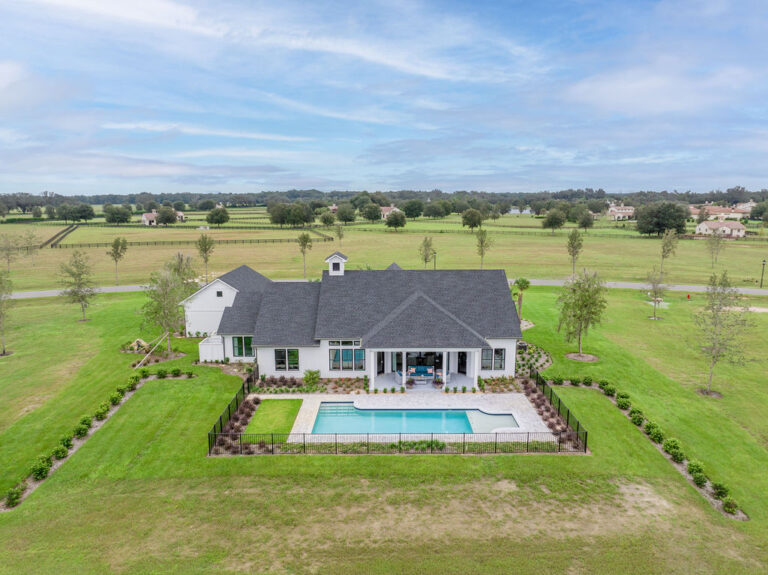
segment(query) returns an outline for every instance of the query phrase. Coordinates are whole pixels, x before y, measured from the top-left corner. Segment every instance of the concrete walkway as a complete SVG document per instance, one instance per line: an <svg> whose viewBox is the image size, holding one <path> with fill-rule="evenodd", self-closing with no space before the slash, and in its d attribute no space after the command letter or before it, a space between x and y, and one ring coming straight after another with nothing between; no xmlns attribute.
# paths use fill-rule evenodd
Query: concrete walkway
<svg viewBox="0 0 768 575"><path fill-rule="evenodd" d="M42 290L38 291L13 292L11 299L24 299L44 297L53 297L61 295L61 290ZM98 293L115 293L143 291L147 289L147 285L125 285L121 286L108 286L95 288ZM707 285L667 285L665 289L672 291L698 293L706 291ZM616 289L647 289L647 284L639 282L605 282L606 287ZM530 284L536 286L563 286L566 280L538 279L530 279ZM753 295L768 296L768 289L750 288L737 288L740 293L746 295ZM276 280L280 281L305 281L303 280ZM515 280L510 280L511 285Z"/></svg>

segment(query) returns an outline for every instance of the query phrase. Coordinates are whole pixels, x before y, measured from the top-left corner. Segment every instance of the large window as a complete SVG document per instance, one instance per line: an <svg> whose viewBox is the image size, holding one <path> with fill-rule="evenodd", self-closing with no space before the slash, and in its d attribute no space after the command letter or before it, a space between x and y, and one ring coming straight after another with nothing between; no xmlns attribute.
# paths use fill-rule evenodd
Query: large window
<svg viewBox="0 0 768 575"><path fill-rule="evenodd" d="M281 371L295 371L299 370L299 349L275 349L275 369Z"/></svg>
<svg viewBox="0 0 768 575"><path fill-rule="evenodd" d="M235 336L233 339L233 351L235 357L253 357L254 355L252 345L252 337L248 336Z"/></svg>
<svg viewBox="0 0 768 575"><path fill-rule="evenodd" d="M493 349L489 348L484 348L481 353L481 370L505 370L505 348L499 348Z"/></svg>
<svg viewBox="0 0 768 575"><path fill-rule="evenodd" d="M333 371L365 371L365 350L358 347L360 344L360 340L331 340L329 343L329 368Z"/></svg>

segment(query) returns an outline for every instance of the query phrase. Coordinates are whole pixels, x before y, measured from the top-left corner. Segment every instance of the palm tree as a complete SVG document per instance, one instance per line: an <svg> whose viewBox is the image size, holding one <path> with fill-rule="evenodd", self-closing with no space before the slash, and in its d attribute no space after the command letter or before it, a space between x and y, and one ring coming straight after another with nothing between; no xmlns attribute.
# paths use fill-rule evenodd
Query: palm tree
<svg viewBox="0 0 768 575"><path fill-rule="evenodd" d="M517 278L514 283L514 285L517 291L518 303L518 311L519 319L523 320L522 319L523 292L530 287L530 281L525 278Z"/></svg>

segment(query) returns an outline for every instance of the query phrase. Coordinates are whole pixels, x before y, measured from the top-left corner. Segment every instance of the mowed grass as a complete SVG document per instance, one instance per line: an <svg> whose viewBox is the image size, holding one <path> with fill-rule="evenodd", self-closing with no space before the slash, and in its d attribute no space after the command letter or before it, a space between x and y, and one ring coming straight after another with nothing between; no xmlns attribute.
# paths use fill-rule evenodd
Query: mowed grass
<svg viewBox="0 0 768 575"><path fill-rule="evenodd" d="M313 234L313 248L307 253L307 273L309 278L318 278L327 265L323 260L336 249L349 256L348 269L383 268L395 261L404 268L418 269L425 267L419 258L418 245L426 235L432 237L437 256L437 267L444 269L477 268L480 262L476 252L475 237L455 221L432 221L424 219L409 223L404 230L392 231L382 226L348 226L343 241L323 242ZM561 279L570 275L571 265L566 249L566 233L550 234L520 235L499 231L510 216L504 216L498 225L488 227L495 244L485 258L484 267L505 269L510 278ZM671 282L681 284L706 284L710 274L727 268L734 284L740 287L756 287L768 245L762 242L729 242L713 268L705 241L680 240L676 254L665 263L666 278ZM598 271L603 279L614 281L645 281L648 271L659 262L660 241L655 238L638 238L635 233L620 237L608 237L590 232L584 237L584 249L577 266ZM273 279L298 279L302 277L302 258L296 243L216 245L209 267L213 275L220 275L244 263ZM21 260L13 265L11 274L15 291L58 288L59 266L71 256L71 249L43 249L32 259ZM124 284L146 283L150 275L179 250L196 258L198 270L203 271L195 246L131 246L119 266L120 282ZM152 241L199 237L200 231L188 229L158 229L95 227L82 230L81 241L110 241L118 236L131 234L132 242L146 237ZM105 286L114 285L114 263L107 254L107 248L84 248L93 266L95 284ZM301 230L235 230L223 228L209 232L228 239L278 237L295 238ZM79 230L66 241L76 241Z"/></svg>
<svg viewBox="0 0 768 575"><path fill-rule="evenodd" d="M610 320L587 339L587 350L601 355L601 363L587 366L563 359L569 348L554 331L553 290L532 288L526 296L524 315L538 324L526 336L554 352L553 373L593 372L615 382L708 465L711 474L726 481L753 520L744 523L726 519L701 498L613 404L596 391L570 387L557 390L590 432L590 456L308 456L206 457L208 430L241 383L211 367L194 365L196 339L175 342L188 356L163 365L196 372L195 379L150 380L105 425L16 510L0 515L0 572L140 573L144 572L373 573L536 573L758 573L768 568L765 541L768 528L765 493L765 449L738 419L747 391L735 386L733 413L719 410L723 404L701 397L648 362L659 353L666 363L680 366L676 357L664 357L668 335L658 333L659 347L648 351L614 341L614 322L626 321L631 328L646 327L633 313L635 305L647 313L636 293L611 292ZM104 379L110 388L128 376L127 358L116 349L127 333L139 334L139 294L102 297L103 310L94 309L89 327L99 331L81 365L69 375L80 391L67 402L53 396L36 409L68 429L103 397ZM25 441L24 433L9 435L7 429L0 443L0 454ZM32 341L16 347L30 370L44 360L21 353ZM61 314L60 331L65 334L74 318ZM37 449L14 448L17 457L37 455ZM757 375L765 371L762 363L752 365ZM730 451L733 470L725 468Z"/></svg>
<svg viewBox="0 0 768 575"><path fill-rule="evenodd" d="M302 404L302 399L264 399L254 413L244 433L290 433L294 423Z"/></svg>
<svg viewBox="0 0 768 575"><path fill-rule="evenodd" d="M81 226L71 233L62 241L62 245L67 245L85 243L100 243L111 242L117 237L123 237L130 242L179 241L195 241L204 233L218 240L245 240L268 239L295 239L301 232L300 230L279 228L264 230L260 229L242 230L227 228L219 228L212 226L207 230L200 230L193 226L183 226L171 225L167 227L127 227L97 227ZM194 250L193 246L189 248Z"/></svg>

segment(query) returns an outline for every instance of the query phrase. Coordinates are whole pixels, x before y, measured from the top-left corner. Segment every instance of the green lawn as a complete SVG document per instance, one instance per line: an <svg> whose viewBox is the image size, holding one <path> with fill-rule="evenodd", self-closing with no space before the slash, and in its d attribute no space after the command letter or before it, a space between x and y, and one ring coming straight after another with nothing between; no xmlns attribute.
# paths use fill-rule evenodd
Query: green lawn
<svg viewBox="0 0 768 575"><path fill-rule="evenodd" d="M557 390L590 432L590 456L346 456L206 457L208 430L241 383L212 367L194 366L196 340L176 342L188 355L166 365L195 371L195 379L150 380L119 409L115 416L18 508L0 515L0 572L143 573L147 572L370 573L564 573L758 573L768 568L767 454L762 434L768 410L759 383L768 366L764 357L745 366L736 381L721 374L717 383L724 400L706 399L695 394L699 361L681 342L691 319L687 301L673 301L662 322L646 322L648 308L638 293L612 291L605 325L589 335L585 349L602 357L596 365L575 364L562 357L570 349L555 332L554 290L533 288L526 294L525 315L537 324L525 336L554 353L553 373L590 375L609 378L707 465L712 476L727 481L752 520L744 523L724 518L708 504L605 397L593 390L565 387ZM117 351L120 343L139 333L141 295L102 296L91 309L92 322L76 323L77 310L44 300L25 301L9 338L15 359L16 408L1 410L0 465L5 486L97 404L128 375L131 357ZM768 324L760 317L751 347L759 352ZM0 397L5 401L15 386L3 377ZM23 337L44 327L47 337Z"/></svg>
<svg viewBox="0 0 768 575"><path fill-rule="evenodd" d="M250 422L244 433L290 433L302 403L302 399L264 399L254 413Z"/></svg>
<svg viewBox="0 0 768 575"><path fill-rule="evenodd" d="M307 255L308 278L318 278L327 265L323 260L334 250L342 251L349 257L348 268L384 268L394 261L406 268L424 268L419 259L418 246L424 236L431 236L438 255L437 267L445 269L478 267L479 263L474 236L461 227L456 216L445 220L417 219L396 233L381 226L348 226L341 246L338 241L323 243L313 234L314 247ZM530 229L536 235L518 235L526 230L510 223L517 216L507 216L486 225L495 244L485 258L486 268L504 268L510 278L521 276L540 279L562 279L571 272L571 264L566 249L566 230L553 235ZM728 242L718 264L712 267L705 241L680 241L676 254L665 263L666 278L673 283L706 284L711 271L727 270L738 287L756 287L768 246L765 242ZM585 235L584 248L578 264L599 272L604 279L616 281L644 281L651 268L659 263L660 241L655 238L639 238L637 234L610 228L601 228L605 233L622 234L618 237L608 237L595 230ZM302 258L296 243L219 245L215 249L208 268L218 276L244 263L273 279L296 279L302 277ZM72 255L70 249L43 249L32 259L20 260L11 267L15 290L51 289L58 287L59 265ZM199 270L203 267L193 246L130 246L120 265L120 282L126 284L144 283L163 262L179 251L194 256ZM193 239L202 233L190 226L176 229L95 227L78 230L66 238L67 242L108 242L121 235L133 240ZM217 237L230 239L295 238L300 231L291 229L251 230L235 230L225 227L209 232ZM85 248L85 252L93 263L94 278L96 285L114 285L114 264L103 248ZM15 233L17 224L0 225L0 233ZM52 235L58 227L39 225L40 232Z"/></svg>

